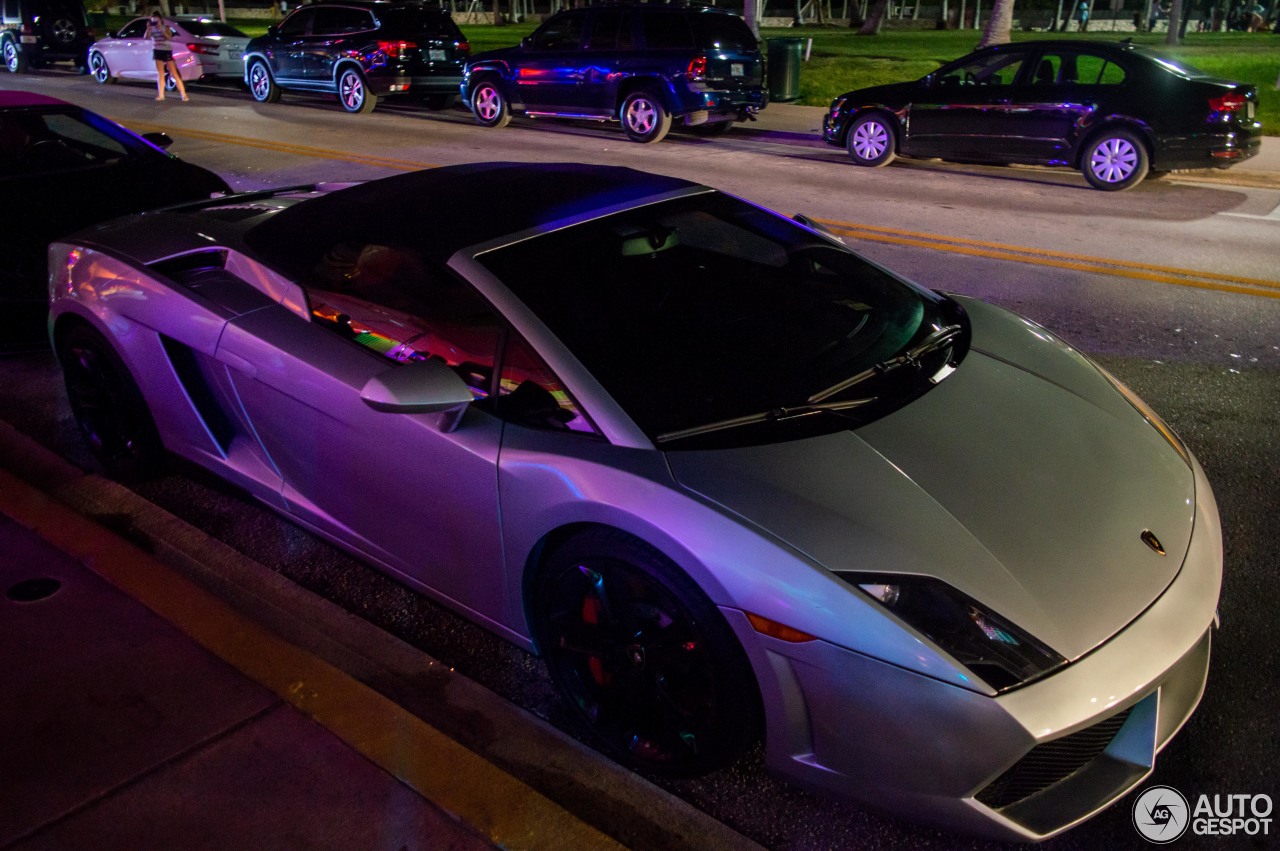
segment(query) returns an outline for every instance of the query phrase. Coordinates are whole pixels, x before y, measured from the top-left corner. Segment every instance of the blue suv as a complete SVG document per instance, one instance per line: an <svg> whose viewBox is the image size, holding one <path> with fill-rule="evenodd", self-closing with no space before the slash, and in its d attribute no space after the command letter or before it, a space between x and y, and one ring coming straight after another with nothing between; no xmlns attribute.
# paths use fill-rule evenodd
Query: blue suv
<svg viewBox="0 0 1280 851"><path fill-rule="evenodd" d="M768 103L763 80L764 64L757 40L742 19L722 9L673 5L610 4L563 11L553 16L517 46L476 55L465 64L462 97L482 126L501 127L514 115L619 121L632 141L655 143L666 135L675 120L707 135L722 132L735 121L751 119Z"/></svg>

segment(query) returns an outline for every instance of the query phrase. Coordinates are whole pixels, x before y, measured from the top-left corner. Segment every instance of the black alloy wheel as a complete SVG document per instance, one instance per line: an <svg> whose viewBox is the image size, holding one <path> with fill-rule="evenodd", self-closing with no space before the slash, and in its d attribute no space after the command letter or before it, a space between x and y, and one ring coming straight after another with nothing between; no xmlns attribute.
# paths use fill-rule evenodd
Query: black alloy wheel
<svg viewBox="0 0 1280 851"><path fill-rule="evenodd" d="M139 390L127 368L103 336L87 325L77 325L60 336L57 342L57 352L72 413L92 454L112 478L128 481L143 479L160 472L163 461L163 446L154 422Z"/></svg>
<svg viewBox="0 0 1280 851"><path fill-rule="evenodd" d="M607 753L630 767L666 776L695 776L722 766L740 754L758 734L761 712L758 691L748 660L728 624L694 582L663 556L637 540L616 531L600 529L577 536L558 549L539 573L533 600L535 634L557 687L590 727Z"/></svg>

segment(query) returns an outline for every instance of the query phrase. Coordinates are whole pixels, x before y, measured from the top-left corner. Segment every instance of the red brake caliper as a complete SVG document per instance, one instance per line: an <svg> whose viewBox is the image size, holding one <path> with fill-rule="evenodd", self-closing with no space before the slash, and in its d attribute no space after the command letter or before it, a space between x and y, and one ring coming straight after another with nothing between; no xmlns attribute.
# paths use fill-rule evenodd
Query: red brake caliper
<svg viewBox="0 0 1280 851"><path fill-rule="evenodd" d="M581 614L584 624L598 625L601 606L600 600L593 596L586 596L583 601ZM600 685L606 685L609 678L605 671L602 658L598 656L591 656L588 660L589 669L594 680Z"/></svg>

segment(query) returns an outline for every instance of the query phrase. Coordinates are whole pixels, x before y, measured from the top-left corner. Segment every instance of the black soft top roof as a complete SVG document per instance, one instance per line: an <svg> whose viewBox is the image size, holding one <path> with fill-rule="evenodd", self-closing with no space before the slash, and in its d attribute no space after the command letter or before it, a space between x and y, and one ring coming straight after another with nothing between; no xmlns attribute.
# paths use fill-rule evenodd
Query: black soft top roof
<svg viewBox="0 0 1280 851"><path fill-rule="evenodd" d="M431 169L380 179L300 202L269 217L243 235L248 247L279 270L297 276L307 272L326 249L340 242L370 243L416 247L429 262L442 263L459 249L560 220L678 190L698 187L689 181L617 167L574 164L481 163Z"/></svg>

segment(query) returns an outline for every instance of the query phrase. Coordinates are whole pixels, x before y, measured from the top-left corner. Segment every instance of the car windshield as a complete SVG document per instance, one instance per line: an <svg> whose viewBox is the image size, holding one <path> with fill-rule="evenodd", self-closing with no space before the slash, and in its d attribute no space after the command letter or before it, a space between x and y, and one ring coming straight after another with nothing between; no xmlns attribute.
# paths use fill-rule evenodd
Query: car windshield
<svg viewBox="0 0 1280 851"><path fill-rule="evenodd" d="M700 49L735 51L753 51L758 49L758 44L752 32L739 17L729 15L705 13L694 16L695 31Z"/></svg>
<svg viewBox="0 0 1280 851"><path fill-rule="evenodd" d="M408 37L412 36L429 35L463 41L464 38L461 31L450 17L437 10L414 6L394 6L385 10L379 10L378 15L383 21L387 32Z"/></svg>
<svg viewBox="0 0 1280 851"><path fill-rule="evenodd" d="M477 259L527 304L649 436L661 444L758 423L761 413L793 407L840 415L870 393L906 396L923 391L841 384L895 357L956 318L951 301L894 277L832 241L785 218L720 193L705 193L640 207L547 233L481 254ZM794 430L748 430L752 434L714 440L760 441L799 436ZM849 427L846 419L823 427Z"/></svg>

